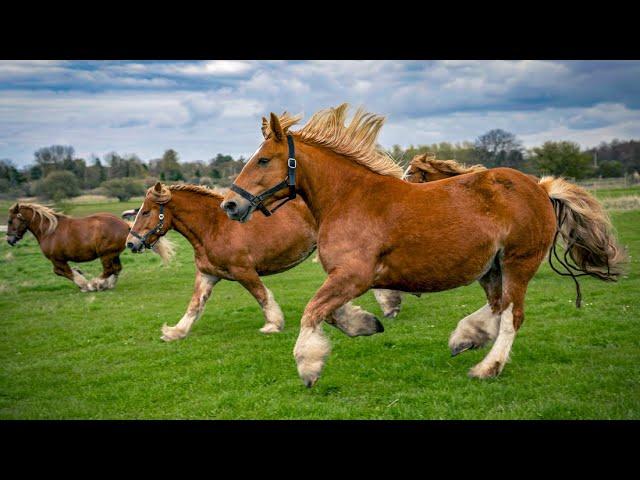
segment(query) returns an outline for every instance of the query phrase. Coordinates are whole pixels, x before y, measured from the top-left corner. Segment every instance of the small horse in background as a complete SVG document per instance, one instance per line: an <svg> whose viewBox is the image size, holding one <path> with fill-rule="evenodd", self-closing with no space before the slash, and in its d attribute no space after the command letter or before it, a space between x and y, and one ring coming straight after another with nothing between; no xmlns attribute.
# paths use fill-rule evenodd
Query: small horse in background
<svg viewBox="0 0 640 480"><path fill-rule="evenodd" d="M618 243L610 221L601 204L585 190L560 178L545 177L539 180L511 168L488 169L419 185L402 180L402 168L377 145L377 137L385 118L359 109L347 126L345 122L347 104L317 112L299 131L288 130L300 119L271 113L269 125L262 127L264 141L246 164L221 204L230 218L242 222L250 221L257 206L265 209L291 194L275 187L286 178L294 191L305 200L318 224L318 247L321 261L329 276L306 306L294 352L300 378L309 388L318 380L331 347L323 332L322 322L345 303L374 287L416 293L449 290L478 281L485 291L487 304L461 320L448 341L453 355L494 342L486 357L468 372L473 378L497 377L506 365L514 339L524 320L524 303L527 287L545 257L553 252L559 238L565 245L565 264L600 280L616 280L627 257ZM281 232L274 227L269 234L276 237Z"/></svg>
<svg viewBox="0 0 640 480"><path fill-rule="evenodd" d="M455 176L482 171L487 169L484 165L478 164L469 167L459 163L455 160L436 160L436 154L428 153L416 155L411 161L403 177L407 181L413 183L425 183L448 178Z"/></svg>
<svg viewBox="0 0 640 480"><path fill-rule="evenodd" d="M99 213L80 218L70 217L43 205L32 203L17 203L9 209L7 225L7 241L12 247L29 231L35 236L43 253L52 263L56 274L67 278L76 284L82 292L99 291L114 288L122 268L119 256L126 247L126 238L129 232L129 224L116 216L108 213ZM102 261L103 273L99 276L89 281L79 269L70 267L68 262L88 262L98 258ZM167 262L173 249L166 242L155 251Z"/></svg>
<svg viewBox="0 0 640 480"><path fill-rule="evenodd" d="M259 277L286 271L303 262L316 249L316 222L302 200L297 200L286 205L269 219L258 217L244 225L231 221L220 208L223 196L210 189L196 185L177 185L165 186L159 182L148 190L144 202L139 209L126 244L136 254L153 245L173 228L191 243L195 254L196 274L193 295L186 312L175 326L163 325L161 340L169 341L185 338L201 315L215 285L221 280L237 281L257 300L264 314L265 324L260 330L264 334L280 332L284 327L284 316L271 291L263 283ZM383 326L374 315L348 302L333 314L328 323L350 336L370 335L383 331ZM122 214L130 215L133 211L127 211Z"/></svg>

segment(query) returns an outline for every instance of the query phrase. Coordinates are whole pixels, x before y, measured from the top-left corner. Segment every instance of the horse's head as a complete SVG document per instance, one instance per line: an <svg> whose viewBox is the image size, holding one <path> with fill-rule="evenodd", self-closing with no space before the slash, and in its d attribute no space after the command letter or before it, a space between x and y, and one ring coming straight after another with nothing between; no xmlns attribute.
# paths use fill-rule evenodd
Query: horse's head
<svg viewBox="0 0 640 480"><path fill-rule="evenodd" d="M286 130L287 126L283 127L277 115L271 112L270 121L263 117L262 132L265 139L258 149L247 162L239 175L236 179L232 188L225 196L221 205L230 219L245 222L249 220L254 210L261 207L266 208L275 202L288 196L289 190L285 184L259 202L260 198L256 198L274 187L278 187L288 176L289 168L289 147ZM234 186L244 193L233 190ZM250 201L247 197L253 197L254 201ZM294 119L285 115L283 118Z"/></svg>
<svg viewBox="0 0 640 480"><path fill-rule="evenodd" d="M155 186L148 189L146 196L142 205L138 210L134 223L126 240L126 245L134 253L142 252L146 248L152 248L160 238L166 234L171 227L171 212L164 207L171 199L171 191L158 181Z"/></svg>
<svg viewBox="0 0 640 480"><path fill-rule="evenodd" d="M431 160L435 159L435 155L426 153L428 154L420 154L413 157L402 179L412 183L425 183L440 178L432 178L433 169L429 169L428 162Z"/></svg>
<svg viewBox="0 0 640 480"><path fill-rule="evenodd" d="M24 235L29 225L29 221L21 212L19 204L17 203L9 209L9 216L7 222L7 242L13 247Z"/></svg>

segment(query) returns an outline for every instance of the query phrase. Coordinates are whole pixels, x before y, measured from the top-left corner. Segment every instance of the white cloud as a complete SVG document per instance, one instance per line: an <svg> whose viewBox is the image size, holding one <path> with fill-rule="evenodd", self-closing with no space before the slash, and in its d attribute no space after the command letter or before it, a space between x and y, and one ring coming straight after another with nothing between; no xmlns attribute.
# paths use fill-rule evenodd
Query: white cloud
<svg viewBox="0 0 640 480"><path fill-rule="evenodd" d="M304 113L307 119L314 111L347 101L388 117L380 138L385 146L471 140L492 128L503 128L519 135L528 146L546 139L573 139L589 146L614 137L640 137L640 78L640 62L595 63L535 61L315 61L308 62L215 60L206 62L136 62L0 61L0 158L11 157L18 163L31 162L33 150L62 140L75 146L77 153L136 152L143 158L161 155L163 148L176 148L184 159L206 159L218 152L249 155L260 141L259 118L271 111Z"/></svg>

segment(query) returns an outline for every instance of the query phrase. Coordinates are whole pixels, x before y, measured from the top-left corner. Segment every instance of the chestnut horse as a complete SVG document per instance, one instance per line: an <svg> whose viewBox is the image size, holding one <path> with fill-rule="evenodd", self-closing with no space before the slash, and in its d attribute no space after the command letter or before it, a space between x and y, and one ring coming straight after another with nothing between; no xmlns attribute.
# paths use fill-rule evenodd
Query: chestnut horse
<svg viewBox="0 0 640 480"><path fill-rule="evenodd" d="M468 167L453 160L437 160L435 154L425 153L414 156L406 170L403 179L409 182L416 183L426 183L464 174L478 172L476 171L487 170L485 166L478 164ZM382 289L374 289L373 292L384 313L385 317L390 318L396 317L400 310L402 299L402 292L394 290Z"/></svg>
<svg viewBox="0 0 640 480"><path fill-rule="evenodd" d="M483 165L479 164L469 167L459 163L454 160L436 160L436 154L425 153L414 156L406 170L403 179L413 183L424 183L438 180L487 169ZM395 318L400 311L402 300L402 292L393 290L383 289L373 289L374 296L382 309L383 313L386 318ZM314 263L319 262L319 257L317 253L313 260Z"/></svg>
<svg viewBox="0 0 640 480"><path fill-rule="evenodd" d="M609 220L601 205L583 189L561 179L546 177L537 182L521 172L507 168L491 169L417 185L398 179L399 166L375 144L384 118L358 109L349 126L344 125L347 104L317 112L302 129L292 132L288 129L298 118L271 114L268 128L262 127L265 139L244 167L222 204L229 217L246 223L256 208L265 208L277 201L292 197L292 190L304 199L318 224L318 251L328 277L305 308L294 353L300 377L309 388L317 381L331 348L320 324L337 308L371 288L382 288L412 292L434 292L447 290L479 281L485 291L488 304L460 321L449 342L453 355L495 340L487 356L469 372L472 377L486 378L498 375L506 363L514 338L524 319L524 299L527 286L560 233L573 260L584 273L606 280L616 279L624 254L617 245ZM292 188L262 193L285 178Z"/></svg>
<svg viewBox="0 0 640 480"><path fill-rule="evenodd" d="M185 314L175 326L163 325L161 338L166 341L181 339L187 336L194 323L200 318L213 287L222 279L239 282L257 300L263 311L266 324L259 330L264 333L280 332L284 326L283 314L271 291L262 283L260 276L275 274L291 269L306 259L316 249L316 222L302 200L287 205L269 220L260 216L243 226L229 220L220 207L223 196L207 188L195 185L172 185L167 187L159 182L149 189L127 239L127 246L134 252L140 252L157 241L173 228L190 242L195 252L196 275L193 295ZM370 335L384 330L382 325L374 315L348 303L335 311L328 322L350 336Z"/></svg>
<svg viewBox="0 0 640 480"><path fill-rule="evenodd" d="M108 213L100 213L80 218L73 218L42 205L30 203L17 203L10 208L7 224L7 241L12 247L29 231L35 236L43 253L53 264L55 273L72 281L84 292L105 290L114 288L122 267L119 256L125 248L125 241L129 231L129 224L116 216ZM88 262L98 258L102 261L103 271L101 275L91 280L87 280L79 269L70 267L68 262ZM166 261L170 252L163 243L157 251Z"/></svg>

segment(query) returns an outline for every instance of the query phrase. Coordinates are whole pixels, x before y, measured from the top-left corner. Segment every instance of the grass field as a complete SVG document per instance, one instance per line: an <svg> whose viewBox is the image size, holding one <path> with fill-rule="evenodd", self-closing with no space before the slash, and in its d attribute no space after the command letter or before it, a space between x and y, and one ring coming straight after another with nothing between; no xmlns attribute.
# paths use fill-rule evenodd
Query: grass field
<svg viewBox="0 0 640 480"><path fill-rule="evenodd" d="M164 267L156 255L123 253L123 272L115 291L82 294L71 282L55 275L31 234L12 249L3 240L0 246L0 322L5 332L0 347L0 419L108 418L325 419L640 419L640 278L637 271L640 254L640 210L612 213L622 243L628 247L632 258L629 275L614 285L588 278L582 280L584 307L578 311L574 306L575 291L571 280L557 276L544 264L530 285L527 300L527 318L513 346L512 359L499 378L482 381L469 379L466 372L485 355L486 350L467 352L451 359L447 346L447 337L459 319L485 304L482 290L477 284L447 292L406 298L398 319L384 321L386 332L371 337L349 338L329 326L325 327L334 349L317 387L307 391L298 378L292 354L302 309L325 278L320 266L308 261L293 270L263 279L283 308L287 322L284 333L266 337L257 331L263 323L262 313L253 298L237 284L223 281L216 287L203 316L187 339L168 344L159 340L162 323L174 324L182 316L191 296L194 271L191 246L173 231L169 236L178 243L178 255L172 264ZM119 212L140 202L75 206L69 213L79 215L94 210ZM380 310L369 292L355 302L380 316ZM81 267L93 275L100 273L98 261Z"/></svg>

